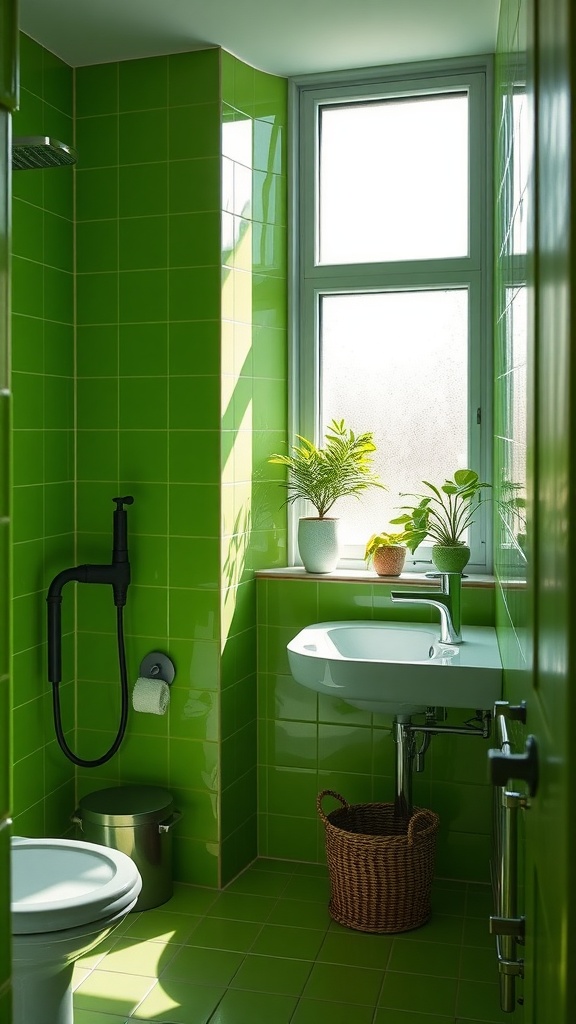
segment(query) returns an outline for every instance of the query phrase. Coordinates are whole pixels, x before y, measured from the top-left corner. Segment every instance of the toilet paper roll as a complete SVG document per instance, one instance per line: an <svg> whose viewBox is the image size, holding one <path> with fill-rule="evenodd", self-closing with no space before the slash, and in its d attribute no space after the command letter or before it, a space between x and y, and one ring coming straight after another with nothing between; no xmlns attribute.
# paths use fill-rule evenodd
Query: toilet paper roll
<svg viewBox="0 0 576 1024"><path fill-rule="evenodd" d="M132 702L134 710L141 712L162 715L166 712L170 699L170 688L168 684L161 679L157 679L144 677L139 677L135 684L132 697Z"/></svg>

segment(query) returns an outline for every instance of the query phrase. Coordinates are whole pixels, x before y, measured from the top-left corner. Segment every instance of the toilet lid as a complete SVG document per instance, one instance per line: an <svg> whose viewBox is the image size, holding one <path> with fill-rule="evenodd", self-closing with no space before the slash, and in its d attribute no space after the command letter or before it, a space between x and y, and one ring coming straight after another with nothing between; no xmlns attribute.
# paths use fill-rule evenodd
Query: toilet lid
<svg viewBox="0 0 576 1024"><path fill-rule="evenodd" d="M112 916L136 900L141 888L141 878L134 862L124 853L95 844L73 840L33 839L14 837L11 843L12 930L14 934L42 933L73 928Z"/></svg>

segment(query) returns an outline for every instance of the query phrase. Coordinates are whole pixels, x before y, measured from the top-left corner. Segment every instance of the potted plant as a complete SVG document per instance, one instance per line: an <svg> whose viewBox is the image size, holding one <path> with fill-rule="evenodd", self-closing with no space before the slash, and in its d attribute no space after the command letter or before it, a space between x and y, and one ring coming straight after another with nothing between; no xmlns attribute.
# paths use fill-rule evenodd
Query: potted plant
<svg viewBox="0 0 576 1024"><path fill-rule="evenodd" d="M383 532L371 536L367 543L364 557L370 566L371 563L378 576L399 576L403 569L407 551L406 542L406 534L402 532L397 533Z"/></svg>
<svg viewBox="0 0 576 1024"><path fill-rule="evenodd" d="M328 515L337 499L351 495L358 496L370 486L384 487L372 469L372 456L376 449L372 432L356 434L346 426L344 420L333 420L327 428L324 447L319 447L307 438L297 435L298 444L293 445L289 455L271 454L268 462L288 467L288 477L284 484L288 490L288 502L292 503L305 498L316 510L316 516L300 518L298 528L298 546L305 569L309 572L324 573L334 570L339 557L337 519Z"/></svg>
<svg viewBox="0 0 576 1024"><path fill-rule="evenodd" d="M412 554L421 542L429 536L434 542L432 549L432 561L440 572L462 572L470 557L470 548L463 542L463 536L473 521L473 509L481 503L480 491L492 485L481 481L477 473L469 468L455 471L453 479L447 479L442 485L437 486L428 481L422 481L432 494L411 494L402 496L417 498L417 504L403 505L403 515L391 520L391 524L403 526L407 545Z"/></svg>

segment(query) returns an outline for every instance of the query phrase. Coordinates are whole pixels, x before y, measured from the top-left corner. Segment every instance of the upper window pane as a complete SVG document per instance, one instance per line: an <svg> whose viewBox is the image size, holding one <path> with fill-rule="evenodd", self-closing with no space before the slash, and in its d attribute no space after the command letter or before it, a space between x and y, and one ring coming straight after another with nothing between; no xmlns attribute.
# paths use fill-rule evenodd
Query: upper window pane
<svg viewBox="0 0 576 1024"><path fill-rule="evenodd" d="M318 259L320 264L341 264L432 259L467 256L468 252L468 96L465 91L427 96L322 106L320 111L319 194L319 246Z"/></svg>

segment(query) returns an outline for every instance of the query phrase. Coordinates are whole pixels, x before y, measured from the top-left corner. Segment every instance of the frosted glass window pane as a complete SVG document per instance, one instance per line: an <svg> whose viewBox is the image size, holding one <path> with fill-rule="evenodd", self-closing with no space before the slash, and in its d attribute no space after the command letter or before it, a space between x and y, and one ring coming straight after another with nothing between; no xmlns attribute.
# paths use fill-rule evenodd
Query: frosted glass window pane
<svg viewBox="0 0 576 1024"><path fill-rule="evenodd" d="M468 98L466 92L414 98L326 106L321 109L319 183L319 260L321 264L392 261L466 256L468 252Z"/></svg>
<svg viewBox="0 0 576 1024"><path fill-rule="evenodd" d="M373 430L377 449L374 465L389 490L369 489L359 499L341 499L333 510L341 519L343 544L364 545L371 533L385 531L403 501L400 492L421 492L423 479L442 482L457 469L468 466L468 289L458 289L327 295L321 299L321 422L324 427L333 419L342 419L357 432Z"/></svg>

